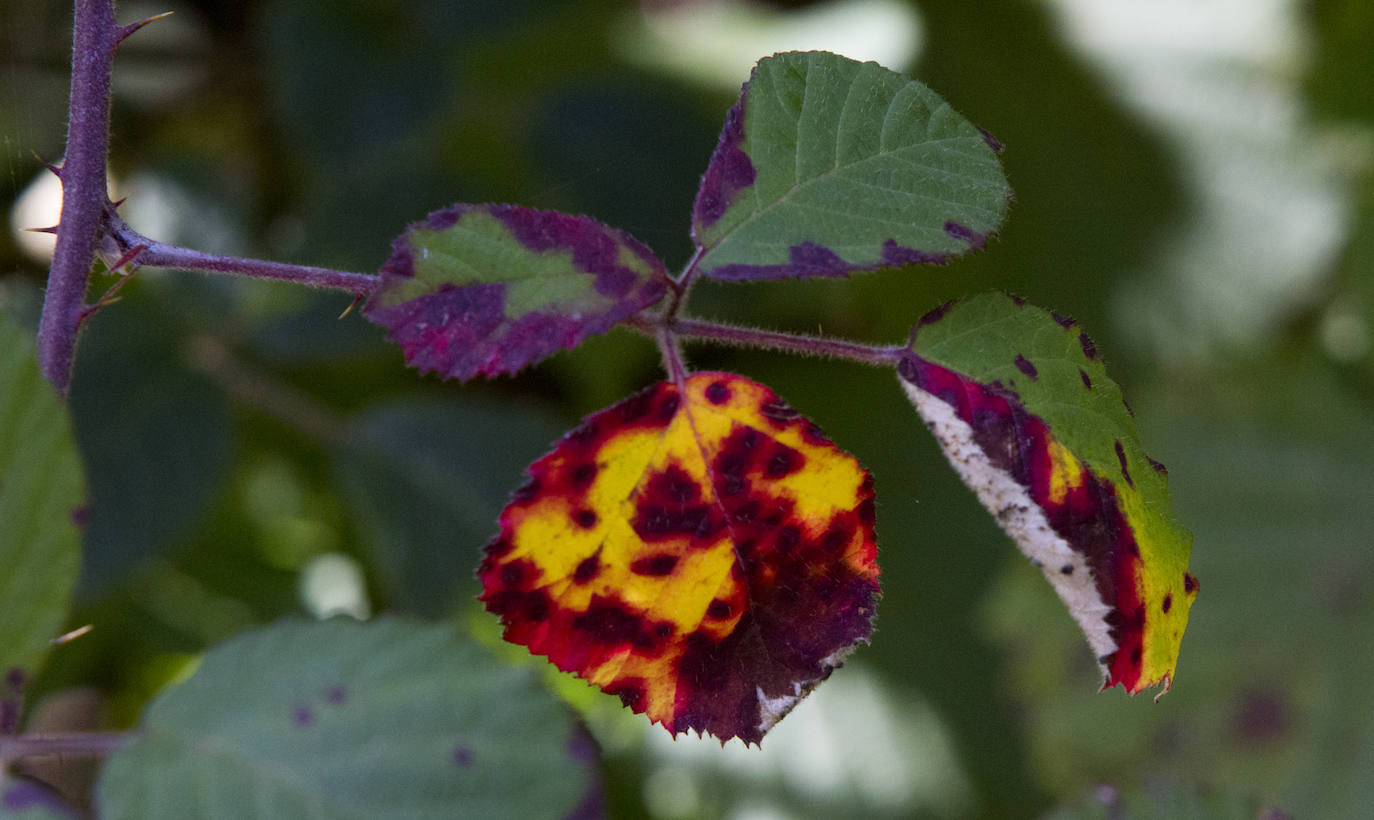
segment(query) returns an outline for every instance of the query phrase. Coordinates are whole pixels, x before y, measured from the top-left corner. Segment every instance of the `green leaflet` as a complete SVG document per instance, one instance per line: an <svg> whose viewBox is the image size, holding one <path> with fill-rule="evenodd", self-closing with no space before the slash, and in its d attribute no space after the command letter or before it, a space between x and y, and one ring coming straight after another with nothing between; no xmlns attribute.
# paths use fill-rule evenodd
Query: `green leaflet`
<svg viewBox="0 0 1374 820"><path fill-rule="evenodd" d="M372 621L283 622L234 639L210 650L192 678L163 692L146 710L139 738L110 758L101 774L97 794L101 817L180 820L203 817L330 818L562 817L571 814L592 788L589 742L577 732L567 711L539 686L531 670L506 667L449 628L382 617Z"/></svg>
<svg viewBox="0 0 1374 820"><path fill-rule="evenodd" d="M67 614L80 563L80 520L84 515L84 484L81 466L67 410L49 384L40 375L30 334L0 314L0 701L17 703L19 692L59 633Z"/></svg>
<svg viewBox="0 0 1374 820"><path fill-rule="evenodd" d="M917 263L940 264L982 244L1002 225L1011 193L996 155L1002 146L959 115L927 87L873 63L862 63L824 52L780 53L760 61L731 111L700 187L693 214L693 236L703 252L698 267L710 277L739 279L845 275L850 272Z"/></svg>

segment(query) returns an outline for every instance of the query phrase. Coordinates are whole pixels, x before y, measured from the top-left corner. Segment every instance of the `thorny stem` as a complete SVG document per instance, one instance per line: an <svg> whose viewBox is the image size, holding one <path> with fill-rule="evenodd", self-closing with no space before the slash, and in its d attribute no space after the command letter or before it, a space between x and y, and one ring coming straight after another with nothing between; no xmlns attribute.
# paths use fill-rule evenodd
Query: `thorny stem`
<svg viewBox="0 0 1374 820"><path fill-rule="evenodd" d="M141 27L165 14L124 26L116 24L112 0L75 0L73 51L67 146L62 168L56 170L63 185L63 203L37 340L42 374L64 397L68 391L77 339L84 321L108 300L89 306L84 302L93 262L97 252L130 264L252 276L344 291L361 297L373 292L379 280L376 276L267 261L216 255L174 246L143 237L128 227L116 214L108 200L106 163L109 137L111 63L118 44Z"/></svg>
<svg viewBox="0 0 1374 820"><path fill-rule="evenodd" d="M250 276L258 278L290 281L307 286L345 291L356 296L366 296L376 288L380 280L378 276L262 260L217 255L167 244L147 238L128 227L121 219L112 215L109 219L108 233L122 252L129 254L131 262L138 265Z"/></svg>
<svg viewBox="0 0 1374 820"><path fill-rule="evenodd" d="M719 342L736 346L778 350L845 359L874 366L893 367L899 362L905 349L903 346L876 346L850 341L787 333L686 318L664 318L656 316L642 316L627 321L632 326L659 339L660 350L665 350L664 334L673 339L692 338Z"/></svg>
<svg viewBox="0 0 1374 820"><path fill-rule="evenodd" d="M730 345L778 350L847 359L876 366L896 366L904 348L873 346L855 342L803 335L791 334L680 317L691 288L700 274L698 264L706 249L699 246L680 275L674 279L668 302L661 313L636 317L627 321L629 325L656 338L663 357L665 367L674 381L681 385L686 371L682 363L680 338L689 337L721 342Z"/></svg>
<svg viewBox="0 0 1374 820"><path fill-rule="evenodd" d="M0 736L0 762L38 756L67 756L96 757L111 754L136 739L139 735L134 732L91 732L89 733L31 734L8 737Z"/></svg>
<svg viewBox="0 0 1374 820"><path fill-rule="evenodd" d="M60 174L65 194L37 341L42 373L64 396L68 391L78 328L83 318L85 296L101 219L107 199L106 161L110 106L110 66L122 32L115 22L112 0L75 0L72 70L66 154Z"/></svg>

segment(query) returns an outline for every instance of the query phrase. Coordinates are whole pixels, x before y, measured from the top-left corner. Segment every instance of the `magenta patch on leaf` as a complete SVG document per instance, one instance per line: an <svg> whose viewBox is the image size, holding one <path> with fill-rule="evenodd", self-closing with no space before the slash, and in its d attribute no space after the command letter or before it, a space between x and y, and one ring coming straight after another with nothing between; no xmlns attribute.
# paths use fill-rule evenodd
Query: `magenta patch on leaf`
<svg viewBox="0 0 1374 820"><path fill-rule="evenodd" d="M407 362L421 371L464 380L477 375L512 373L559 350L573 347L660 300L670 286L667 274L652 252L638 240L587 217L504 205L459 205L431 213L394 242L392 256L381 269L382 284L364 310L366 317L388 329L389 339L401 346ZM531 272L522 276L524 263Z"/></svg>
<svg viewBox="0 0 1374 820"><path fill-rule="evenodd" d="M627 247L652 268L658 264L651 251L635 239L588 218L551 211L543 211L507 205L489 205L489 212L502 221L521 244L538 254L561 249L571 250L574 266L596 277L594 287L600 295L613 299L622 299L629 296L640 275L619 262L620 247Z"/></svg>
<svg viewBox="0 0 1374 820"><path fill-rule="evenodd" d="M882 267L900 267L911 264L945 265L950 261L950 254L924 251L899 245L895 240L889 239L882 246Z"/></svg>
<svg viewBox="0 0 1374 820"><path fill-rule="evenodd" d="M982 249L986 246L987 235L973 230L966 226L956 222L946 221L943 226L944 232L951 237L968 243L971 249L977 251Z"/></svg>
<svg viewBox="0 0 1374 820"><path fill-rule="evenodd" d="M729 111L717 147L712 156L700 185L693 212L694 229L708 227L716 223L730 206L738 191L754 185L756 172L751 160L741 146L744 135L743 108L743 91L741 98Z"/></svg>
<svg viewBox="0 0 1374 820"><path fill-rule="evenodd" d="M980 127L978 130L984 141L993 152L1000 155L1004 149L1004 145L998 140L988 131Z"/></svg>
<svg viewBox="0 0 1374 820"><path fill-rule="evenodd" d="M855 272L871 272L882 268L901 267L910 264L946 265L952 257L948 254L928 252L902 246L890 238L883 244L881 261L873 264L857 264L846 261L829 248L808 241L789 248L788 264L760 265L733 263L709 270L711 278L740 280L747 279L767 279L813 277L841 278Z"/></svg>

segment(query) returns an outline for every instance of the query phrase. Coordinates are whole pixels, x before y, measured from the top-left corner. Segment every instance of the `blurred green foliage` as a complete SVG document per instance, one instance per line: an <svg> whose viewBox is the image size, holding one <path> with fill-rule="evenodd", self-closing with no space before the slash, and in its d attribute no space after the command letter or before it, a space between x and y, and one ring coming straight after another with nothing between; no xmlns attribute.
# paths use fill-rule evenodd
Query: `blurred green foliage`
<svg viewBox="0 0 1374 820"><path fill-rule="evenodd" d="M952 473L886 371L692 345L694 367L731 369L769 384L874 471L884 594L873 644L854 656L897 701L928 708L967 790L957 800L868 805L809 792L794 779L718 767L707 754L671 758L616 709L589 712L606 755L607 801L613 816L727 816L767 806L790 815L1033 816L1064 806L1098 817L1093 789L1108 783L1145 817L1151 805L1236 817L1274 806L1300 816L1352 816L1373 803L1374 707L1362 682L1374 630L1367 585L1374 582L1374 355L1374 188L1368 160L1374 125L1368 89L1374 18L1363 0L1324 0L1290 8L1310 47L1293 65L1296 116L1337 133L1347 211L1338 254L1316 266L1311 287L1284 297L1260 338L1176 360L1156 355L1146 305L1121 301L1133 287L1171 288L1164 248L1197 216L1197 178L1109 72L1077 49L1061 24L1073 3L920 1L924 47L911 73L1008 146L1002 158L1018 199L1001 236L981 254L946 267L889 271L841 282L702 283L692 304L699 315L896 344L926 309L959 294L1004 287L1089 327L1136 410L1146 447L1169 466L1178 518L1195 531L1194 568L1202 583L1173 691L1159 702L1104 692L1071 619ZM362 568L369 608L465 616L478 553L521 466L578 419L660 377L652 343L619 330L508 379L455 385L415 377L377 328L343 312L349 300L270 284L144 270L92 324L81 346L71 405L96 507L86 535L84 582L72 622L98 628L54 653L30 701L75 685L99 688L111 726L125 726L191 655L252 625L308 610L300 585L322 556L345 556ZM450 202L496 201L585 213L635 234L675 267L687 261L689 206L735 89L707 87L627 61L617 38L644 36L628 2L174 2L177 16L130 39L116 61L112 163L133 226L161 239L238 253L370 272L405 225ZM0 1L0 200L7 207L62 147L69 7ZM33 321L46 270L0 236L0 307ZM180 204L153 209L158 190Z"/></svg>

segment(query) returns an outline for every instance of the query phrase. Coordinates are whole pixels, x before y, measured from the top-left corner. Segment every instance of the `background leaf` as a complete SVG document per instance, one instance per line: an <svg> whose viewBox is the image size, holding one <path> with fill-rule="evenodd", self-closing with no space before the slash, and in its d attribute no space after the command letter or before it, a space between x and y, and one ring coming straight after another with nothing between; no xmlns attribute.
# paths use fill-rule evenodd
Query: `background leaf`
<svg viewBox="0 0 1374 820"><path fill-rule="evenodd" d="M698 267L712 277L738 279L845 275L850 272L917 263L940 264L982 245L1001 224L1011 195L996 155L1001 146L957 114L927 87L880 66L822 52L776 54L759 62L730 112L697 196L693 214L694 239L703 251Z"/></svg>
<svg viewBox="0 0 1374 820"><path fill-rule="evenodd" d="M392 256L381 270L382 283L364 309L365 316L387 328L390 339L402 347L407 362L419 370L465 380L475 375L512 373L562 348L576 347L587 336L609 330L615 323L660 300L670 283L661 263L646 246L626 234L585 217L504 205L458 205L431 214L425 222L413 225L395 242Z"/></svg>
<svg viewBox="0 0 1374 820"><path fill-rule="evenodd" d="M1106 675L1106 687L1120 683L1132 694L1162 681L1167 692L1198 581L1187 571L1192 536L1172 521L1164 466L1144 455L1130 410L1102 364L1095 344L1069 317L1054 315L1002 294L985 294L931 311L913 328L911 341L898 369L904 389L940 442L954 468L1049 581L1080 625Z"/></svg>
<svg viewBox="0 0 1374 820"><path fill-rule="evenodd" d="M348 504L349 515L357 522L379 569L380 581L390 605L396 609L434 617L449 613L478 592L472 570L481 549L496 529L498 517L524 467L561 432L559 425L548 415L531 408L470 402L409 401L375 405L354 420L354 434L335 449L334 472Z"/></svg>
<svg viewBox="0 0 1374 820"><path fill-rule="evenodd" d="M55 392L40 375L30 332L0 313L0 569L0 703L0 733L16 730L19 695L65 622L80 564L80 523L85 517L83 476L68 414Z"/></svg>
<svg viewBox="0 0 1374 820"><path fill-rule="evenodd" d="M164 692L147 710L139 739L108 759L96 792L103 818L192 818L222 816L290 818L399 816L452 817L456 807L477 817L564 817L584 800L592 785L585 744L565 710L538 686L529 670L507 668L447 628L386 619L364 623L340 619L322 622L284 622L230 641L209 652L191 679Z"/></svg>
<svg viewBox="0 0 1374 820"><path fill-rule="evenodd" d="M202 375L192 370L189 353L192 338L177 322L144 301L127 300L118 311L103 311L95 316L83 337L82 354L77 357L69 402L82 455L90 473L90 517L83 536L82 594L87 597L105 593L146 563L184 538L208 512L231 469L234 441L225 397ZM172 298L191 296L187 289L175 288Z"/></svg>

